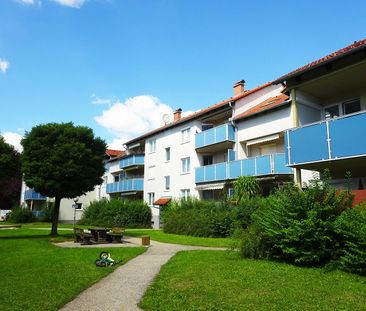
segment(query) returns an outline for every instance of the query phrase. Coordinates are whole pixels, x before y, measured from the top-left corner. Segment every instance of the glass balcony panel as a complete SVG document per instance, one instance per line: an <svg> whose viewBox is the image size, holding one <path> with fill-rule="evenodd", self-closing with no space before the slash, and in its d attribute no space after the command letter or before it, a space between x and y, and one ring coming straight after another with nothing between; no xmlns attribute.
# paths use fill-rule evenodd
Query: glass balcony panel
<svg viewBox="0 0 366 311"><path fill-rule="evenodd" d="M242 160L242 173L241 171L242 176L255 176L255 159L253 158L250 158Z"/></svg>
<svg viewBox="0 0 366 311"><path fill-rule="evenodd" d="M331 142L331 154L332 158L339 158L362 155L366 154L366 145L365 141L366 127L366 113L365 113L338 119L334 119L329 121L329 126Z"/></svg>
<svg viewBox="0 0 366 311"><path fill-rule="evenodd" d="M232 179L236 178L240 176L241 176L241 161L233 161L228 163L229 167L229 178Z"/></svg>
<svg viewBox="0 0 366 311"><path fill-rule="evenodd" d="M271 160L269 155L263 155L265 156L260 156L256 158L257 174L258 175L267 175L272 173L271 170Z"/></svg>

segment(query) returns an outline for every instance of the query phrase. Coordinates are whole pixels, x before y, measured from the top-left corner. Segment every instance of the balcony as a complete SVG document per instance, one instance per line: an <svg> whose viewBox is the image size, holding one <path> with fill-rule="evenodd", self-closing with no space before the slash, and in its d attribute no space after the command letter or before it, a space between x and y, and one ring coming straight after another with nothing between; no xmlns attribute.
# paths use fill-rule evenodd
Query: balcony
<svg viewBox="0 0 366 311"><path fill-rule="evenodd" d="M231 148L235 140L235 134L234 127L229 124L223 124L223 125L195 134L195 147L197 151L204 152L213 152L218 151L223 149L227 149Z"/></svg>
<svg viewBox="0 0 366 311"><path fill-rule="evenodd" d="M37 192L32 189L29 189L24 192L24 199L25 201L30 200L46 200L47 198L48 197L44 196Z"/></svg>
<svg viewBox="0 0 366 311"><path fill-rule="evenodd" d="M196 169L195 182L200 183L235 179L240 176L255 176L257 177L269 175L274 175L293 174L292 169L285 165L285 154L273 154L271 155L260 156L241 160L240 160L215 164L213 165L198 167Z"/></svg>
<svg viewBox="0 0 366 311"><path fill-rule="evenodd" d="M360 170L365 170L362 174L366 173L365 165L366 149L365 137L366 129L366 112L362 112L355 114L328 120L306 126L293 129L287 130L285 134L286 162L289 166L316 170L320 171L327 167L331 169L331 173L337 175L338 173L342 175L346 169L351 171L353 178L362 173Z"/></svg>
<svg viewBox="0 0 366 311"><path fill-rule="evenodd" d="M144 155L140 155L142 154L138 155L131 155L124 158L119 161L119 164L121 169L125 169L130 168L134 166L143 166L144 164Z"/></svg>
<svg viewBox="0 0 366 311"><path fill-rule="evenodd" d="M132 179L127 179L112 183L108 183L107 186L106 192L109 194L110 193L127 192L132 191L143 191L143 178L136 178Z"/></svg>

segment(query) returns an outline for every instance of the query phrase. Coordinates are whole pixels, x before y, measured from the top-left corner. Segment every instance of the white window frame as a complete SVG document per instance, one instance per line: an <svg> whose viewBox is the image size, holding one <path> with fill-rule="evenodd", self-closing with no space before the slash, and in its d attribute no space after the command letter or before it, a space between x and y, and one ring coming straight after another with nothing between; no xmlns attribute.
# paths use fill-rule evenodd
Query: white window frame
<svg viewBox="0 0 366 311"><path fill-rule="evenodd" d="M181 170L182 174L189 174L190 172L190 157L186 157L181 159Z"/></svg>
<svg viewBox="0 0 366 311"><path fill-rule="evenodd" d="M154 180L155 178L155 172L156 166L154 165L150 166L148 168L148 180Z"/></svg>
<svg viewBox="0 0 366 311"><path fill-rule="evenodd" d="M166 176L164 176L164 190L166 191L170 191L171 186L170 183L170 175Z"/></svg>
<svg viewBox="0 0 366 311"><path fill-rule="evenodd" d="M181 142L182 144L190 142L191 136L191 128L189 127L186 128L181 130Z"/></svg>
<svg viewBox="0 0 366 311"><path fill-rule="evenodd" d="M149 206L153 206L154 205L155 197L155 193L153 192L149 192L148 195L148 204Z"/></svg>
<svg viewBox="0 0 366 311"><path fill-rule="evenodd" d="M172 148L168 147L166 148L165 149L165 162L169 162L171 158L171 149ZM169 154L169 159L168 157Z"/></svg>
<svg viewBox="0 0 366 311"><path fill-rule="evenodd" d="M155 153L156 151L156 139L152 139L148 141L149 149L149 153Z"/></svg>
<svg viewBox="0 0 366 311"><path fill-rule="evenodd" d="M190 197L190 189L181 189L181 198L188 199L186 198Z"/></svg>

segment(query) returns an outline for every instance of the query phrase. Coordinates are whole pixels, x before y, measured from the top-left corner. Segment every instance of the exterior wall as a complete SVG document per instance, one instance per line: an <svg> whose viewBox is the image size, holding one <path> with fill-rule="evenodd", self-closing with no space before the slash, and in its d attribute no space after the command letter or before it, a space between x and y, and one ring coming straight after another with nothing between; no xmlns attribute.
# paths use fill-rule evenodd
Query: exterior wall
<svg viewBox="0 0 366 311"><path fill-rule="evenodd" d="M157 134L146 140L145 151L144 191L144 199L147 203L149 199L149 193L155 193L155 201L161 197L166 197L179 198L181 195L181 189L190 189L190 196L198 196L198 193L195 189L195 173L194 168L200 165L195 148L195 133L200 131L201 122L195 120ZM182 173L182 169L181 158L190 157L190 173ZM181 131L186 128L190 128L190 141L185 143L181 143ZM149 141L156 139L156 150L153 154L149 152ZM170 190L165 190L165 176L170 176ZM170 148L170 161L165 161L165 148ZM155 174L152 179L149 171L151 166L155 166ZM157 215L159 212L153 209L153 214Z"/></svg>
<svg viewBox="0 0 366 311"><path fill-rule="evenodd" d="M237 144L237 150L238 159L243 159L249 156L246 151L245 144L246 141L260 137L274 134L278 133L282 133L285 129L292 128L292 121L290 107L286 107L266 113L250 118L237 121L237 135L239 144Z"/></svg>
<svg viewBox="0 0 366 311"><path fill-rule="evenodd" d="M275 96L280 95L283 88L281 84L277 85L271 85L263 89L243 98L236 101L235 105L235 109L234 116L240 115L242 113L259 104L269 98Z"/></svg>
<svg viewBox="0 0 366 311"><path fill-rule="evenodd" d="M63 222L67 222L71 223L73 221L74 215L74 208L71 207L74 203L74 199L62 199L60 205L59 221ZM100 199L98 197L98 186L96 186L94 190L86 193L85 195L79 197L78 203L82 203L82 209L80 210L76 210L76 220L79 220L81 217L83 209L89 206L90 202Z"/></svg>
<svg viewBox="0 0 366 311"><path fill-rule="evenodd" d="M297 105L299 120L299 126L301 126L319 121L321 120L322 116L322 112L321 110L314 107L311 107L300 103Z"/></svg>

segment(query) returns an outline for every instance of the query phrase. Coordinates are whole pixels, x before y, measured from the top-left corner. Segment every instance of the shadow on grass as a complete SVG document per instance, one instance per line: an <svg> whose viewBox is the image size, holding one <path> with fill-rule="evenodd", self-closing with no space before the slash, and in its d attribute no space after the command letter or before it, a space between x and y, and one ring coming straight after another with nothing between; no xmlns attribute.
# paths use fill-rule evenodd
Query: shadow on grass
<svg viewBox="0 0 366 311"><path fill-rule="evenodd" d="M18 235L4 236L0 236L0 240L5 239L45 239L58 239L58 238L70 240L71 239L73 239L73 235L64 235L52 236L48 234L43 234L45 235Z"/></svg>

